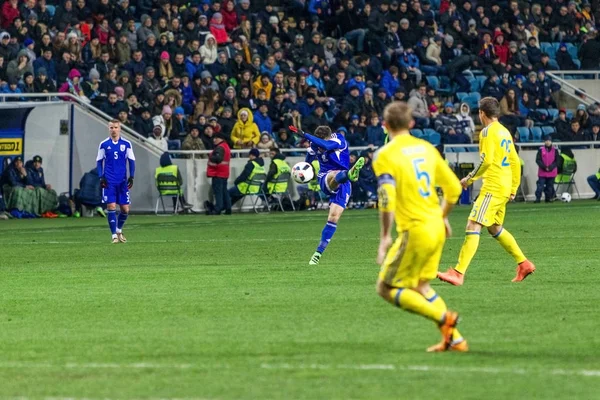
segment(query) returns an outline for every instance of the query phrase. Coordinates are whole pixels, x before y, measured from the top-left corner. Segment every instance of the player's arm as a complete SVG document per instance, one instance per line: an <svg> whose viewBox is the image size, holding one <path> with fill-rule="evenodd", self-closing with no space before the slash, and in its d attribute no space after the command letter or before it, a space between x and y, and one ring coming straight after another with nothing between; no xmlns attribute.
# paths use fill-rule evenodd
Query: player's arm
<svg viewBox="0 0 600 400"><path fill-rule="evenodd" d="M474 169L467 175L466 180L467 184L472 184L473 181L480 179L487 170L492 164L494 158L494 154L495 150L493 141L489 137L485 137L481 136L481 149L480 160Z"/></svg>
<svg viewBox="0 0 600 400"><path fill-rule="evenodd" d="M135 172L135 157L133 151L131 147L127 147L127 157L129 168L129 175L130 175L128 179L128 188L131 189L133 185L133 183Z"/></svg>
<svg viewBox="0 0 600 400"><path fill-rule="evenodd" d="M521 167L520 160L514 145L511 141L510 147L510 151L508 155L512 176L511 199L515 196L521 182Z"/></svg>
<svg viewBox="0 0 600 400"><path fill-rule="evenodd" d="M388 249L392 243L392 236L391 236L394 220L394 212L396 205L396 182L391 169L380 154L375 160L373 164L373 168L378 180L378 202L380 218L380 241L377 259L377 264L382 264Z"/></svg>
<svg viewBox="0 0 600 400"><path fill-rule="evenodd" d="M452 229L447 217L457 202L462 191L462 187L460 182L454 173L443 159L442 157L436 154L437 158L436 165L436 185L442 188L443 192L443 197L441 204L446 232L446 236L449 237L452 235Z"/></svg>
<svg viewBox="0 0 600 400"><path fill-rule="evenodd" d="M107 186L106 179L104 178L103 163L105 156L105 151L101 144L98 149L97 160L97 172L100 179L100 184L102 188L108 187Z"/></svg>
<svg viewBox="0 0 600 400"><path fill-rule="evenodd" d="M338 140L327 140L319 138L308 133L306 133L293 126L289 126L289 129L294 133L300 136L305 138L318 147L322 148L328 151L330 151L344 148L344 145L341 140L337 139Z"/></svg>

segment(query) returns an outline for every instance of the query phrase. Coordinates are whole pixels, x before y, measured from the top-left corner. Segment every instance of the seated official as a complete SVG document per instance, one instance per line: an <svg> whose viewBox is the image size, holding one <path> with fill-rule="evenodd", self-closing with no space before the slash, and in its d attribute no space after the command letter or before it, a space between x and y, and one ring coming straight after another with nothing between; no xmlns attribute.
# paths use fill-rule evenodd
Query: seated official
<svg viewBox="0 0 600 400"><path fill-rule="evenodd" d="M177 193L179 196L180 204L183 210L187 210L192 208L192 205L187 203L185 199L182 186L183 186L183 179L177 165L173 164L168 152L164 152L161 156L160 161L160 167L156 168L155 173L155 179L157 179L159 175L163 174L172 176L179 186L179 193L175 192L176 191L161 192L161 194L166 195L172 195L173 209L175 210L177 203Z"/></svg>
<svg viewBox="0 0 600 400"><path fill-rule="evenodd" d="M260 157L260 153L258 149L254 148L250 150L247 164L242 172L234 181L235 185L228 190L232 205L243 197L248 194L254 194L258 193L259 189L258 187L248 187L251 180L256 174L265 174L264 164L264 160Z"/></svg>
<svg viewBox="0 0 600 400"><path fill-rule="evenodd" d="M281 153L278 148L272 147L270 151L271 162L267 176L266 183L266 194L279 193L285 193L287 190L288 182L275 183L282 173L291 173L291 167L285 160L285 155Z"/></svg>
<svg viewBox="0 0 600 400"><path fill-rule="evenodd" d="M79 189L75 189L74 196L76 211L76 216L82 214L82 207L84 206L90 209L94 209L97 214L105 218L107 218L103 208L102 197L102 190L97 168L94 168L82 176L79 185Z"/></svg>

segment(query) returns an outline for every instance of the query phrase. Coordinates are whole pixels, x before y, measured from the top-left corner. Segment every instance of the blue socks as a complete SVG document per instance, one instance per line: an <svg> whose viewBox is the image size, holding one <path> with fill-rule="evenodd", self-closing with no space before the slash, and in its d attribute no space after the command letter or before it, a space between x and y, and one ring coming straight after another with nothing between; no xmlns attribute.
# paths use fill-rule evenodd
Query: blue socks
<svg viewBox="0 0 600 400"><path fill-rule="evenodd" d="M335 177L335 181L340 184L342 184L348 181L349 181L348 172L349 171L341 171L337 173Z"/></svg>
<svg viewBox="0 0 600 400"><path fill-rule="evenodd" d="M121 231L128 217L128 214L126 213L121 212L118 217L117 230L119 232Z"/></svg>
<svg viewBox="0 0 600 400"><path fill-rule="evenodd" d="M109 226L110 229L112 234L114 235L116 234L117 226L117 221L116 210L107 210L107 218Z"/></svg>
<svg viewBox="0 0 600 400"><path fill-rule="evenodd" d="M333 222L329 221L328 221L323 229L320 243L317 249L317 252L322 253L324 252L335 232L337 227L337 224ZM336 179L337 181L337 177L336 175Z"/></svg>

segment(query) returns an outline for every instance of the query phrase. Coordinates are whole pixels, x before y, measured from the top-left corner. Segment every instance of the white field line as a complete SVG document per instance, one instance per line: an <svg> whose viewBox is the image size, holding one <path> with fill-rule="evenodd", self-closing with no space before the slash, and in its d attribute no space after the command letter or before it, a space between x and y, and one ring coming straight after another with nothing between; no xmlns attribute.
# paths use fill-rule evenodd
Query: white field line
<svg viewBox="0 0 600 400"><path fill-rule="evenodd" d="M374 371L400 371L452 373L475 373L488 374L527 375L572 376L579 376L600 378L600 370L577 370L555 369L532 369L510 368L484 367L437 366L425 365L405 365L383 364L341 364L337 365L319 364L290 364L286 363L278 364L269 364L263 363L260 368L274 370L351 370Z"/></svg>
<svg viewBox="0 0 600 400"><path fill-rule="evenodd" d="M80 397L66 396L36 396L32 397L26 396L13 396L11 397L0 397L0 399L5 400L215 400L217 399L201 398L164 398L160 397L142 398L137 399L135 398L129 398L125 399L121 398L108 398L104 397L100 398Z"/></svg>
<svg viewBox="0 0 600 400"><path fill-rule="evenodd" d="M501 374L510 375L533 375L560 376L576 376L600 378L600 370L580 369L540 369L489 367L471 367L451 366L417 365L373 364L320 364L262 363L259 368L267 370L328 370L332 371L341 370L376 371L403 371L441 373L476 373L497 375ZM22 368L29 369L48 369L55 370L72 369L76 370L87 369L141 370L149 369L156 370L172 370L227 369L234 368L226 364L179 364L137 363L120 364L116 363L76 363L72 362L61 364L46 362L5 361L0 363L0 369Z"/></svg>

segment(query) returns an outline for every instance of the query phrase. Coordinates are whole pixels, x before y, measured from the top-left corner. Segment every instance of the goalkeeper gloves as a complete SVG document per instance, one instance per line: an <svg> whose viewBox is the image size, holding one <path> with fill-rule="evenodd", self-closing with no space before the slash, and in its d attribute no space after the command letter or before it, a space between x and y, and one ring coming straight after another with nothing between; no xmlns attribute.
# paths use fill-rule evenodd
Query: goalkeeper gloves
<svg viewBox="0 0 600 400"><path fill-rule="evenodd" d="M134 179L133 177L129 177L127 182L128 184L128 189L131 189L133 186Z"/></svg>
<svg viewBox="0 0 600 400"><path fill-rule="evenodd" d="M102 178L101 176L100 181L101 188L107 188L108 186L106 179L103 176Z"/></svg>

